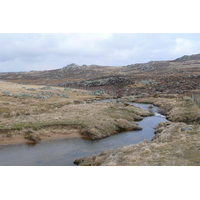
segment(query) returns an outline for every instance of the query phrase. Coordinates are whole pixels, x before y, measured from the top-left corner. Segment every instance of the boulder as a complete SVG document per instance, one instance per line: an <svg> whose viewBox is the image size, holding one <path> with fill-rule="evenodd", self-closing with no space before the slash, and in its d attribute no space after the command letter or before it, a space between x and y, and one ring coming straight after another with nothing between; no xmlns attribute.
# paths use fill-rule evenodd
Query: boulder
<svg viewBox="0 0 200 200"><path fill-rule="evenodd" d="M182 127L181 130L182 131L192 130L192 128L190 127Z"/></svg>

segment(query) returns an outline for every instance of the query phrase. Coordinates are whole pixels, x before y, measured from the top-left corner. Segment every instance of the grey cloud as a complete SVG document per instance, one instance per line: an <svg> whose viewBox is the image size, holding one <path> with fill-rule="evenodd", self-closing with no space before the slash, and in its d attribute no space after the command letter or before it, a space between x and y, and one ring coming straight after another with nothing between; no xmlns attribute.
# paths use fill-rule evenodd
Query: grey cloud
<svg viewBox="0 0 200 200"><path fill-rule="evenodd" d="M70 33L62 34L16 34L10 33L12 34L0 34L0 71L19 71L42 70L59 68L71 63L84 64L94 64L116 66L128 65L129 64L141 62L147 62L151 60L164 60L175 59L183 54L200 53L200 34L173 34L135 33L98 34L82 34L78 33L74 34Z"/></svg>

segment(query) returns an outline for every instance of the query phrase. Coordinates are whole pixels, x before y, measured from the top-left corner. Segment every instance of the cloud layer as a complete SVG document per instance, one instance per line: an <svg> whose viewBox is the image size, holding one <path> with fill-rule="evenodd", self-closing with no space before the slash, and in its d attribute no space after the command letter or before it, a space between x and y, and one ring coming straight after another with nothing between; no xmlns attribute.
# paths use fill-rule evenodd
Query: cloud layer
<svg viewBox="0 0 200 200"><path fill-rule="evenodd" d="M86 64L88 65L93 64L115 66L120 66L137 63L147 62L151 60L170 60L185 55L200 53L200 34L180 34L142 33L143 34L135 33L117 33L113 34L109 33L102 34L86 33L83 34L79 33L54 34L48 33L36 34L20 33L16 34L12 33L7 34L2 32L0 35L0 72L24 71L58 69L71 63L75 63L81 65Z"/></svg>

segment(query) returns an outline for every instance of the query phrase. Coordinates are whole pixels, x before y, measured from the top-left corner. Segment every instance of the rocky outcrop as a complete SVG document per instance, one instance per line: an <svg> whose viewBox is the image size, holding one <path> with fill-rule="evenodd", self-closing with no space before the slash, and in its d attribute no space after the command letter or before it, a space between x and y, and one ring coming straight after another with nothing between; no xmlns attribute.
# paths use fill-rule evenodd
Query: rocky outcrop
<svg viewBox="0 0 200 200"><path fill-rule="evenodd" d="M193 54L195 55L192 55L188 56L190 55L185 55L174 60L174 61L178 62L176 61L183 61L196 60L200 60L200 54Z"/></svg>
<svg viewBox="0 0 200 200"><path fill-rule="evenodd" d="M189 93L193 90L199 90L200 78L199 70L200 64L199 57L200 59L200 54L196 54L198 55L184 56L175 60L167 61L151 61L147 63L132 64L130 65L118 67L91 65L84 65L80 66L73 63L60 69L40 71L9 73L0 73L0 79L7 80L19 83L43 85L47 85L76 88L80 89L95 90L102 88L109 94L117 96L118 90L124 89L123 96L135 94L147 93L152 94L163 93L172 94L182 94Z"/></svg>
<svg viewBox="0 0 200 200"><path fill-rule="evenodd" d="M119 85L119 84L125 86L129 84L130 84L134 83L129 79L125 77L117 76L104 76L100 77L97 77L90 79L82 81L72 82L66 81L68 82L59 83L58 86L65 87L97 87Z"/></svg>

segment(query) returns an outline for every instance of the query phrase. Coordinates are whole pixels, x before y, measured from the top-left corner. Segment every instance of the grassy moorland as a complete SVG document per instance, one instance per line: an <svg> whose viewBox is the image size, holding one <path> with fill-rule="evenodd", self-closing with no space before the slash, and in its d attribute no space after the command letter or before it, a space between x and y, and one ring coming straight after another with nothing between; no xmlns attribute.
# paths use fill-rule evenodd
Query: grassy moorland
<svg viewBox="0 0 200 200"><path fill-rule="evenodd" d="M149 112L138 108L121 103L95 103L92 101L99 99L99 97L83 91L81 90L75 90L53 87L26 85L19 84L0 81L0 113L1 117L0 122L0 144L5 144L23 142L39 142L40 140L53 139L67 137L83 137L91 139L100 139L116 133L125 131L126 130L133 130L142 129L133 121L142 119L142 117L150 115ZM108 95L103 94L100 98L108 98Z"/></svg>
<svg viewBox="0 0 200 200"><path fill-rule="evenodd" d="M73 63L62 68L53 70L9 73L0 73L0 79L18 83L45 85L47 84L57 86L79 88L91 90L98 87L103 89L108 93L112 95L119 95L123 94L123 96L129 95L154 94L158 93L173 94L190 94L199 90L200 78L200 54L180 57L174 60L164 61L151 61L147 63L138 63L120 67L91 65L88 66L84 65L80 66Z"/></svg>
<svg viewBox="0 0 200 200"><path fill-rule="evenodd" d="M183 56L174 60L168 61L151 61L147 63L134 64L118 67L99 66L95 65L87 66L85 65L81 66L74 64L68 65L60 69L45 71L40 71L9 73L0 73L0 79L10 81L14 83L0 81L0 144L4 144L22 142L38 142L41 140L62 138L65 137L83 137L91 139L99 139L116 133L139 128L134 122L149 114L148 112L123 103L94 103L94 100L110 97L107 95L99 96L98 93L90 92L93 90L102 89L111 95L119 97L130 96L135 96L135 102L150 103L163 108L167 111L166 116L170 123L160 123L156 131L156 135L151 142L142 143L122 148L118 150L111 150L96 156L77 160L75 164L82 165L199 165L200 155L199 151L200 147L199 140L200 142L200 108L190 99L190 95L199 94L200 78L200 54L188 56ZM76 88L85 90L69 90L69 87ZM55 87L41 86L43 85L50 85ZM23 83L28 85L15 84L17 83Z"/></svg>

